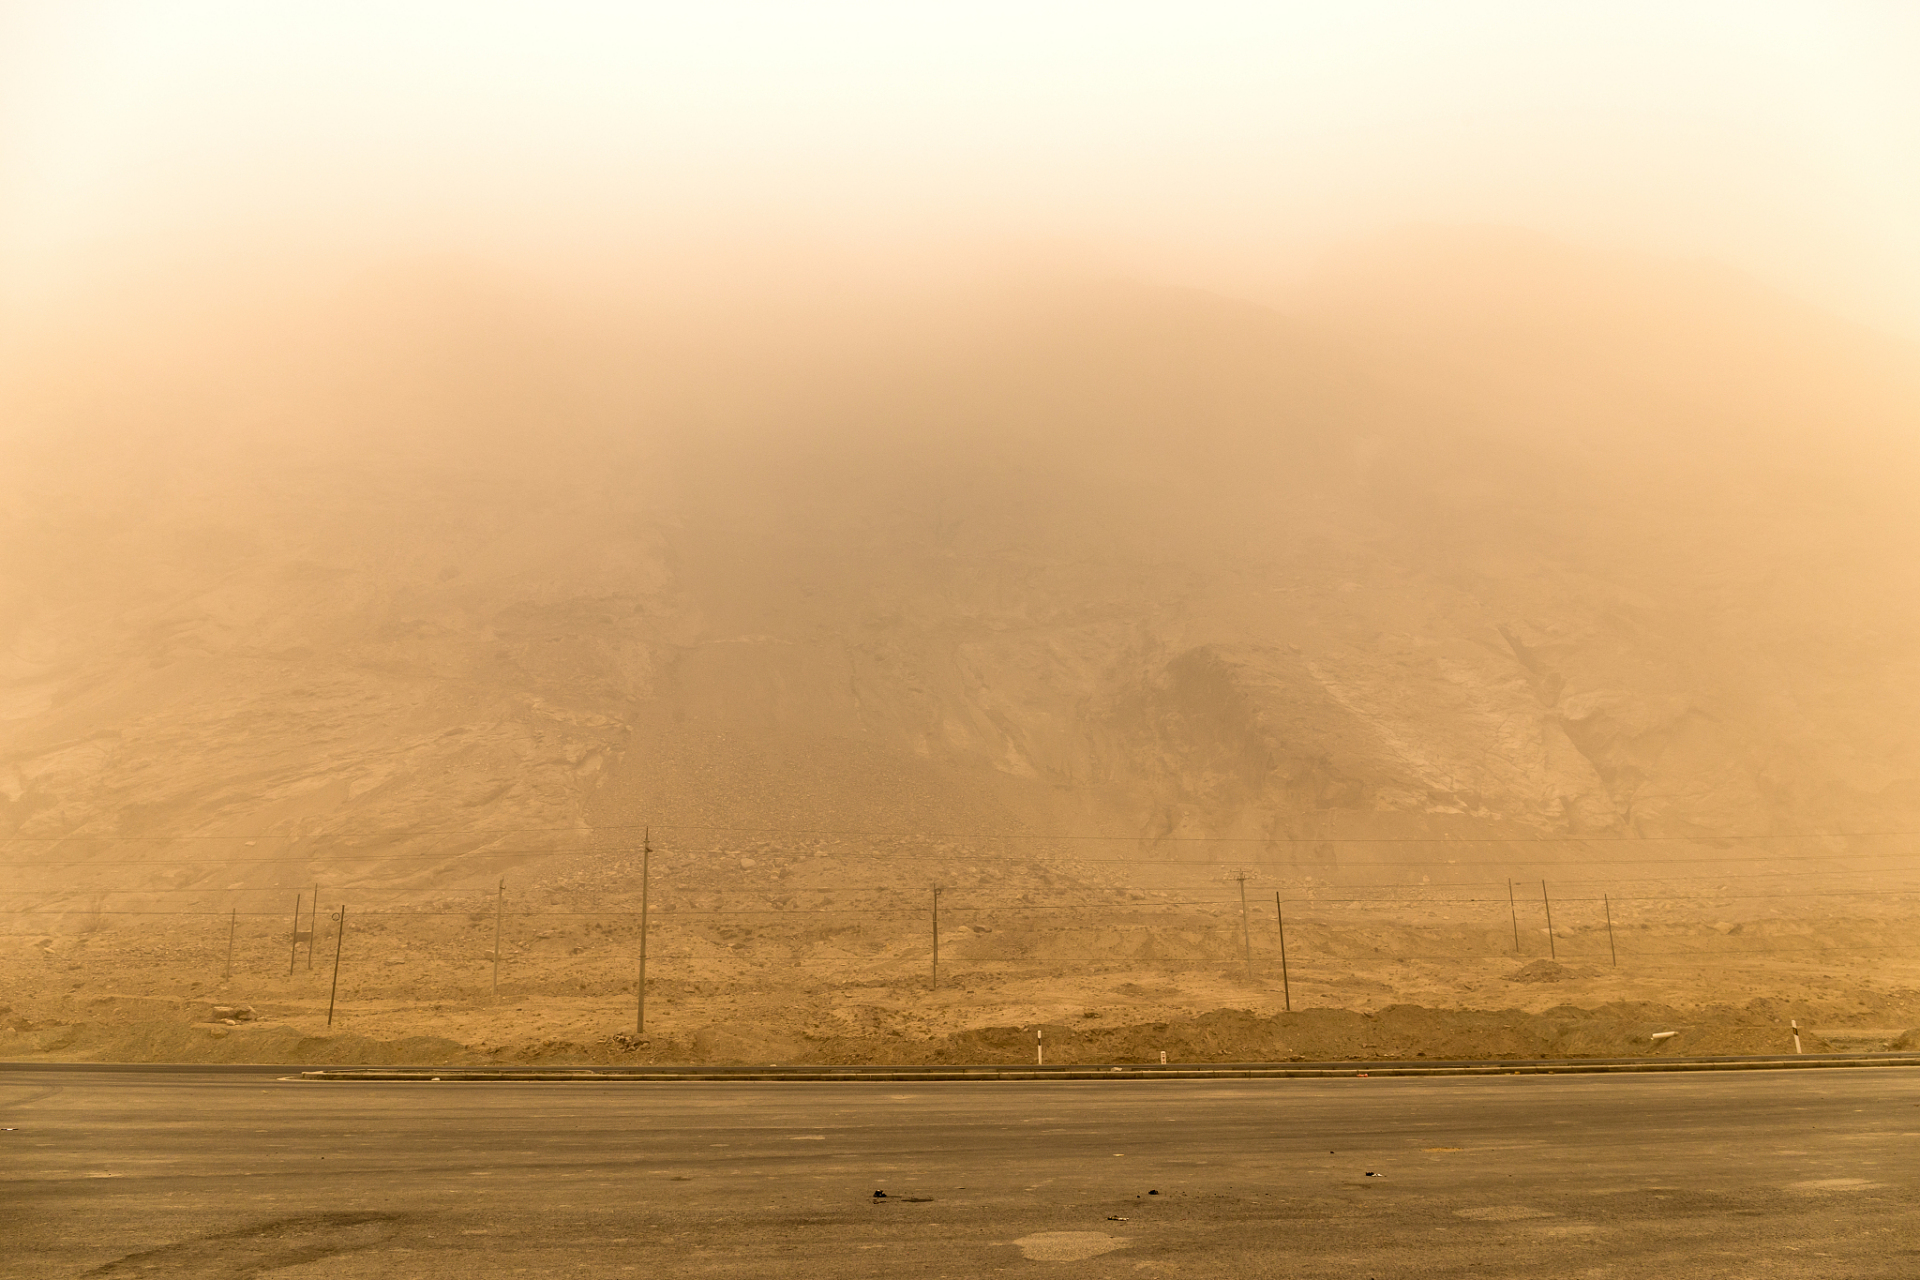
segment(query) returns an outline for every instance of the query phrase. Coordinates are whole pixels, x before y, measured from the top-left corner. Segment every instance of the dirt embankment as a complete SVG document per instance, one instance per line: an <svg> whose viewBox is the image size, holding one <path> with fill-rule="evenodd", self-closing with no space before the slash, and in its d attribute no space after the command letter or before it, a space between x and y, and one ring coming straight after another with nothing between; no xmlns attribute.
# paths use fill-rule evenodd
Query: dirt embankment
<svg viewBox="0 0 1920 1280"><path fill-rule="evenodd" d="M1617 1002L1589 1009L1564 1004L1541 1012L1389 1006L1376 1012L1321 1008L1263 1016L1247 1010L1221 1009L1190 1018L1105 1025L1093 1014L1071 1024L983 1027L923 1038L894 1033L812 1038L742 1023L711 1026L686 1037L613 1034L591 1041L547 1037L494 1045L469 1045L441 1036L414 1035L385 1040L356 1033L318 1033L273 1021L273 1009L259 1010L259 1020L232 1024L214 1019L212 1007L195 1002L112 1001L88 1017L39 1021L7 1014L0 1035L0 1057L8 1060L405 1065L567 1065L779 1063L810 1064L1024 1064L1043 1046L1049 1064L1181 1062L1449 1060L1767 1054L1792 1053L1791 1009L1766 999L1745 1006L1683 1010L1660 1004ZM1801 1045L1807 1053L1920 1046L1920 1029L1823 1035L1801 1017ZM1885 1011L1911 1020L1913 1009Z"/></svg>

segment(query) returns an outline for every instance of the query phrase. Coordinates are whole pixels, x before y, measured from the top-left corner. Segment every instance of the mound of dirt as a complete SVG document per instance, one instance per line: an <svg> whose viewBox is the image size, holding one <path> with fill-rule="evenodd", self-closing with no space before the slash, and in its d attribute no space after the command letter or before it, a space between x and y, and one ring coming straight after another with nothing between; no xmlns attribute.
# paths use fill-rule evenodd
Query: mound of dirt
<svg viewBox="0 0 1920 1280"><path fill-rule="evenodd" d="M1589 967L1576 969L1548 959L1541 959L1530 962L1507 976L1505 980L1512 982L1538 983L1555 982L1597 976L1598 970Z"/></svg>
<svg viewBox="0 0 1920 1280"><path fill-rule="evenodd" d="M919 1038L888 1030L846 1036L802 1036L748 1020L709 1025L690 1037L611 1035L590 1039L539 1035L498 1044L465 1044L441 1036L415 1035L386 1039L351 1033L314 1034L283 1025L225 1025L145 1018L115 1023L94 1020L33 1023L17 1018L0 1037L0 1060L408 1065L822 1064L1027 1064L1043 1042L1048 1064L1134 1064L1227 1062L1445 1060L1777 1054L1793 1051L1788 1022L1758 1001L1747 1007L1716 1006L1685 1010L1644 1002L1615 1002L1588 1009L1563 1004L1539 1013L1510 1009L1438 1009L1400 1003L1374 1012L1321 1008L1265 1016L1227 1007L1190 1017L1107 1026L1083 1023L984 1027ZM1831 1052L1834 1046L1802 1027L1806 1052ZM1654 1043L1652 1032L1670 1029L1682 1034ZM1896 1047L1910 1047L1917 1037L1910 1031Z"/></svg>
<svg viewBox="0 0 1920 1280"><path fill-rule="evenodd" d="M93 1021L26 1024L17 1020L0 1039L0 1060L31 1060L117 1062L248 1063L314 1065L416 1065L481 1064L490 1060L455 1041L423 1034L386 1040L361 1034L311 1035L286 1026L239 1026L151 1021L111 1025Z"/></svg>

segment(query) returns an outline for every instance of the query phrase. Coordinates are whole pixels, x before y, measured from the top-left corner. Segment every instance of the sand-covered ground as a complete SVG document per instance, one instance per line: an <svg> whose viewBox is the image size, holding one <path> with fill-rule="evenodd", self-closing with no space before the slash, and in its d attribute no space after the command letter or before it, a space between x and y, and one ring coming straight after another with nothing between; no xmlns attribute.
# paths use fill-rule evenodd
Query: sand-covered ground
<svg viewBox="0 0 1920 1280"><path fill-rule="evenodd" d="M1920 934L1896 901L1825 915L1817 901L1760 895L1664 902L1624 895L1602 905L1571 897L1558 906L1550 953L1541 903L1522 903L1518 931L1505 901L1449 889L1389 902L1291 889L1284 980L1271 890L1252 890L1244 935L1236 881L1221 876L1189 888L1120 891L1061 871L951 886L942 895L939 988L933 989L931 894L888 883L849 890L847 869L803 857L756 865L777 888L748 894L711 876L652 898L646 1031L636 1030L637 901L607 890L602 873L562 870L510 893L501 907L481 896L350 907L344 940L327 911L315 946L290 947L291 915L64 918L62 931L5 938L0 1055L10 1059L413 1063L496 1062L904 1063L1033 1061L1039 1032L1052 1062L1204 1061L1791 1052L1794 1019L1807 1052L1913 1046L1920 1020ZM234 932L233 978L225 979L228 927ZM495 928L500 929L499 990L494 995ZM217 1007L250 1008L229 1023Z"/></svg>
<svg viewBox="0 0 1920 1280"><path fill-rule="evenodd" d="M5 357L0 502L0 988L6 1055L187 1060L1026 1060L1044 1030L1062 1059L1632 1052L1695 1053L1786 1049L1796 1017L1824 1044L1891 1042L1920 1022L1920 569L1913 352L1724 272L1513 235L1433 232L1357 248L1284 314L1228 297L1121 281L987 282L853 305L836 286L720 315L651 297L614 301L473 271L377 271L309 306L270 282L203 299L195 321L168 295L85 306ZM347 907L335 1015L330 932L287 972L293 898L319 881L324 908ZM653 836L649 1020L634 1028L640 874ZM1291 1013L1281 975L1275 892L1288 910ZM252 1020L209 1021L214 1005L251 1005ZM491 892L506 879L498 958Z"/></svg>

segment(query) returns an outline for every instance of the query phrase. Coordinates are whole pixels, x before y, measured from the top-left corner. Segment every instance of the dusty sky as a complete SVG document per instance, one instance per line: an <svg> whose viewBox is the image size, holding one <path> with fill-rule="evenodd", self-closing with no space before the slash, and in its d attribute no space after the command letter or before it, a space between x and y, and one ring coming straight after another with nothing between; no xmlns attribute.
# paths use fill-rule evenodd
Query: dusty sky
<svg viewBox="0 0 1920 1280"><path fill-rule="evenodd" d="M1326 246L1406 221L1507 222L1590 242L1726 261L1860 319L1920 336L1920 7L1844 0L1620 3L1018 3L590 4L169 2L0 4L0 272L15 300L58 294L113 264L234 252L407 252L420 248L560 266L624 255L691 253L723 243L793 244L878 264L964 250L1065 255L1252 295L1279 290Z"/></svg>

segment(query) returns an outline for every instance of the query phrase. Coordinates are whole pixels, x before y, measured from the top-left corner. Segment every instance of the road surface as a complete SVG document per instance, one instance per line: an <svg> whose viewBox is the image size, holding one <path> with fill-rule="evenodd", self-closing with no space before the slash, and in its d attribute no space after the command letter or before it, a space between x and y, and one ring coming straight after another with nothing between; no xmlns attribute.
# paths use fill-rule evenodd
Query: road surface
<svg viewBox="0 0 1920 1280"><path fill-rule="evenodd" d="M0 1071L0 1273L8 1277L382 1277L977 1277L982 1275L1284 1277L1889 1277L1920 1277L1920 1069L1690 1075L1025 1084L391 1084L283 1082L270 1074Z"/></svg>

